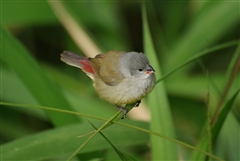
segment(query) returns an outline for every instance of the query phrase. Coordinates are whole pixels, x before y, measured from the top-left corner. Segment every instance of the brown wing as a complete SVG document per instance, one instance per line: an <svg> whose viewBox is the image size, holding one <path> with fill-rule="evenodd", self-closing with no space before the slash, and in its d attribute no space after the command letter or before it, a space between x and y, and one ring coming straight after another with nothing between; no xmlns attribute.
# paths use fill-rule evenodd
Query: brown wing
<svg viewBox="0 0 240 161"><path fill-rule="evenodd" d="M90 62L94 70L102 81L111 86L115 86L120 83L124 79L124 75L120 72L119 65L119 60L122 55L126 53L127 52L119 51L109 51L109 52L102 54L97 55L95 58L90 59Z"/></svg>

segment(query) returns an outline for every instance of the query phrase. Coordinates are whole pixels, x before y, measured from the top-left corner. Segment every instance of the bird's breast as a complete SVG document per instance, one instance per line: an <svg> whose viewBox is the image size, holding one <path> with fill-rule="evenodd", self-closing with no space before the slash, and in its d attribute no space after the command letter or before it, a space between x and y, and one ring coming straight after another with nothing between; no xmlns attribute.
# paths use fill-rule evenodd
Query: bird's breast
<svg viewBox="0 0 240 161"><path fill-rule="evenodd" d="M110 86L105 83L100 79L95 79L94 82L94 86L96 90L96 91L100 97L101 98L111 103L120 105L131 104L136 102L141 99L150 92L151 92L154 86L155 82L155 78L154 73L147 78L145 79L139 79L132 77L126 78L122 80L122 82L115 86Z"/></svg>

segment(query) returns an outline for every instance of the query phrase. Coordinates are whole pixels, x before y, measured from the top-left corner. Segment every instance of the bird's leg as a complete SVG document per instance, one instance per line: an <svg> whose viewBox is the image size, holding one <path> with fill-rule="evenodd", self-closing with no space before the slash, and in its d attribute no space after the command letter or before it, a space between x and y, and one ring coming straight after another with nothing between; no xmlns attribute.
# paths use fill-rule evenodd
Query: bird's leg
<svg viewBox="0 0 240 161"><path fill-rule="evenodd" d="M124 107L118 106L120 105L115 104L115 107L119 110L123 112L123 115L121 119L125 119L126 117L127 112L128 114L128 109ZM141 100L138 100L134 106L134 107L138 107L141 102ZM131 107L133 107L132 105Z"/></svg>
<svg viewBox="0 0 240 161"><path fill-rule="evenodd" d="M128 114L128 110L127 109L116 104L115 103L115 107L119 110L123 112L123 115L121 119L125 119L126 117L127 112Z"/></svg>
<svg viewBox="0 0 240 161"><path fill-rule="evenodd" d="M138 107L140 105L141 101L142 100L138 100L135 105L134 107Z"/></svg>

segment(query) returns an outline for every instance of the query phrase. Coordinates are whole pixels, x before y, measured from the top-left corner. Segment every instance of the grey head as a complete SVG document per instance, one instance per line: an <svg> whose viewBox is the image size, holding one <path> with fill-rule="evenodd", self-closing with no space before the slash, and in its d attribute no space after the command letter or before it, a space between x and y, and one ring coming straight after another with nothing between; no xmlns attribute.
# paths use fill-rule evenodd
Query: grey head
<svg viewBox="0 0 240 161"><path fill-rule="evenodd" d="M125 54L120 58L120 68L125 77L134 77L139 79L143 79L147 78L156 71L154 71L154 70L149 63L149 61L146 56L142 53L133 52L129 52Z"/></svg>

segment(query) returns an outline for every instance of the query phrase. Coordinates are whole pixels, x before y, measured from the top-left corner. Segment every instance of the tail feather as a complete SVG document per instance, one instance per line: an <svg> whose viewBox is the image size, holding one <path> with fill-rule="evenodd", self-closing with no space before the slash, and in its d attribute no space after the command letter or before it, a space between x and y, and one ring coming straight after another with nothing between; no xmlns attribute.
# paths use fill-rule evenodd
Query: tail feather
<svg viewBox="0 0 240 161"><path fill-rule="evenodd" d="M89 58L87 58L83 56L81 56L69 51L65 51L61 54L61 58L60 59L67 64L73 66L77 67L81 69L91 78L93 78L94 71L88 59Z"/></svg>
<svg viewBox="0 0 240 161"><path fill-rule="evenodd" d="M80 68L84 67L83 66L79 61L80 60L86 60L88 59L84 57L73 53L74 52L65 51L61 54L61 58L60 58L61 60L69 65L74 66Z"/></svg>

